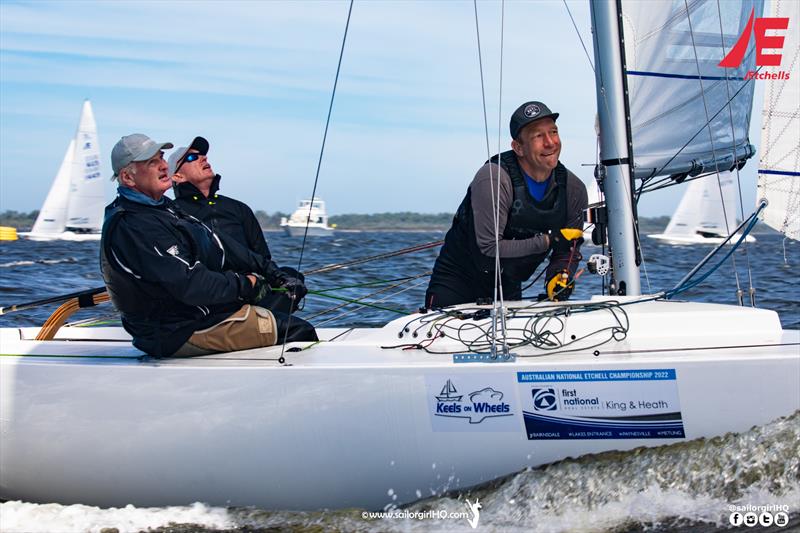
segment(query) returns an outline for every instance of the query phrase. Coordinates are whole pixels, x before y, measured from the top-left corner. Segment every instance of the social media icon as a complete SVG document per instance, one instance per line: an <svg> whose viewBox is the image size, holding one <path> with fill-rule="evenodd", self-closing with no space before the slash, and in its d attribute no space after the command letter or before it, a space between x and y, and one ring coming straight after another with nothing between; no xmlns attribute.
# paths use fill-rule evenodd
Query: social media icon
<svg viewBox="0 0 800 533"><path fill-rule="evenodd" d="M743 516L741 513L737 512L732 512L729 518L729 522L734 526L740 526L743 522Z"/></svg>
<svg viewBox="0 0 800 533"><path fill-rule="evenodd" d="M774 525L781 527L788 525L789 521L789 517L787 513L783 512L779 512L774 515Z"/></svg>
<svg viewBox="0 0 800 533"><path fill-rule="evenodd" d="M751 527L755 526L758 522L758 515L755 515L757 514L753 512L749 512L744 515L744 524L749 527Z"/></svg>
<svg viewBox="0 0 800 533"><path fill-rule="evenodd" d="M766 527L771 526L773 522L773 516L771 512L765 511L759 515L759 525Z"/></svg>

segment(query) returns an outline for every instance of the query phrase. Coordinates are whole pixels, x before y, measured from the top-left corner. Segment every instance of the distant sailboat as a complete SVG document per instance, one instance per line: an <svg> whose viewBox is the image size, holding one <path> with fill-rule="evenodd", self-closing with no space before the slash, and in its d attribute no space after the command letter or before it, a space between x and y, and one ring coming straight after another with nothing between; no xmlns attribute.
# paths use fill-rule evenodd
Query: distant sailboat
<svg viewBox="0 0 800 533"><path fill-rule="evenodd" d="M97 129L90 102L86 100L83 105L79 125L75 137L71 140L49 192L31 231L19 235L27 239L43 241L56 240L99 240L102 222L103 207L105 202L104 184L101 177Z"/></svg>
<svg viewBox="0 0 800 533"><path fill-rule="evenodd" d="M648 237L664 241L671 244L720 244L736 226L736 194L733 177L730 172L721 172L718 180L713 176L694 180L689 184L679 205L663 234L649 234ZM748 234L745 242L755 242L755 238ZM738 238L734 237L730 242L734 244Z"/></svg>

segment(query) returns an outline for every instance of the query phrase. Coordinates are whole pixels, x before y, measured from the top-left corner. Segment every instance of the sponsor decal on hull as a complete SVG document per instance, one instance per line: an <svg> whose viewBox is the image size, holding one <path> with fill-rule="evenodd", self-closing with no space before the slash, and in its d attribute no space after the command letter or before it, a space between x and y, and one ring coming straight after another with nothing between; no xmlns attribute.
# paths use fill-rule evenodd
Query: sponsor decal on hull
<svg viewBox="0 0 800 533"><path fill-rule="evenodd" d="M541 372L517 372L517 378L526 433L529 440L611 439L672 439L685 437L679 401L675 369L642 369L638 370L609 370Z"/></svg>

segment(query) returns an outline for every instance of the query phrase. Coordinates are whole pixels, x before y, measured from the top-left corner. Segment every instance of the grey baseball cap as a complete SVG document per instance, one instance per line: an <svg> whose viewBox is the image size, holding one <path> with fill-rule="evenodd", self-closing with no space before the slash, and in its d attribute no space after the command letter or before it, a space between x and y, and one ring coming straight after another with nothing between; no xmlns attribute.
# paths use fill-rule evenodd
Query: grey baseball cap
<svg viewBox="0 0 800 533"><path fill-rule="evenodd" d="M176 173L178 168L183 162L188 151L191 149L197 150L201 155L207 155L210 147L209 142L204 138L200 136L196 136L189 146L181 147L177 148L169 157L168 161L169 171L168 170L170 178Z"/></svg>
<svg viewBox="0 0 800 533"><path fill-rule="evenodd" d="M537 101L531 101L523 104L513 113L510 122L510 131L512 139L516 139L523 127L532 122L545 118L551 118L555 121L558 117L560 113L553 113L544 103Z"/></svg>
<svg viewBox="0 0 800 533"><path fill-rule="evenodd" d="M111 179L117 179L121 169L136 161L146 161L162 150L172 148L173 144L169 142L163 143L157 143L144 134L136 133L122 137L117 143L112 150L111 157L112 167L114 174Z"/></svg>

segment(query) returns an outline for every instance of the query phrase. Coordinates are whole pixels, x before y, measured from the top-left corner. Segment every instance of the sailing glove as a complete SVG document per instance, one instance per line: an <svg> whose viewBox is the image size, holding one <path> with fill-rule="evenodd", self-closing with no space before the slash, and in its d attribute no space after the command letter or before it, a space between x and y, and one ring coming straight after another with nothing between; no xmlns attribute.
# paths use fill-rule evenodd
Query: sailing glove
<svg viewBox="0 0 800 533"><path fill-rule="evenodd" d="M263 276L253 273L249 275L255 276L256 282L252 285L250 293L246 297L247 302L252 304L256 304L266 297L271 292L271 288ZM250 284L249 279L246 283Z"/></svg>
<svg viewBox="0 0 800 533"><path fill-rule="evenodd" d="M557 253L564 252L569 252L572 247L577 241L579 245L582 240L582 232L583 231L571 228L563 228L559 230L552 230L548 231L549 240L552 250Z"/></svg>
<svg viewBox="0 0 800 533"><path fill-rule="evenodd" d="M567 269L563 269L548 280L546 287L547 298L551 301L566 301L572 293L575 283L575 281Z"/></svg>
<svg viewBox="0 0 800 533"><path fill-rule="evenodd" d="M284 275L278 280L279 286L286 289L288 294L296 301L300 300L309 292L301 279L292 276Z"/></svg>

